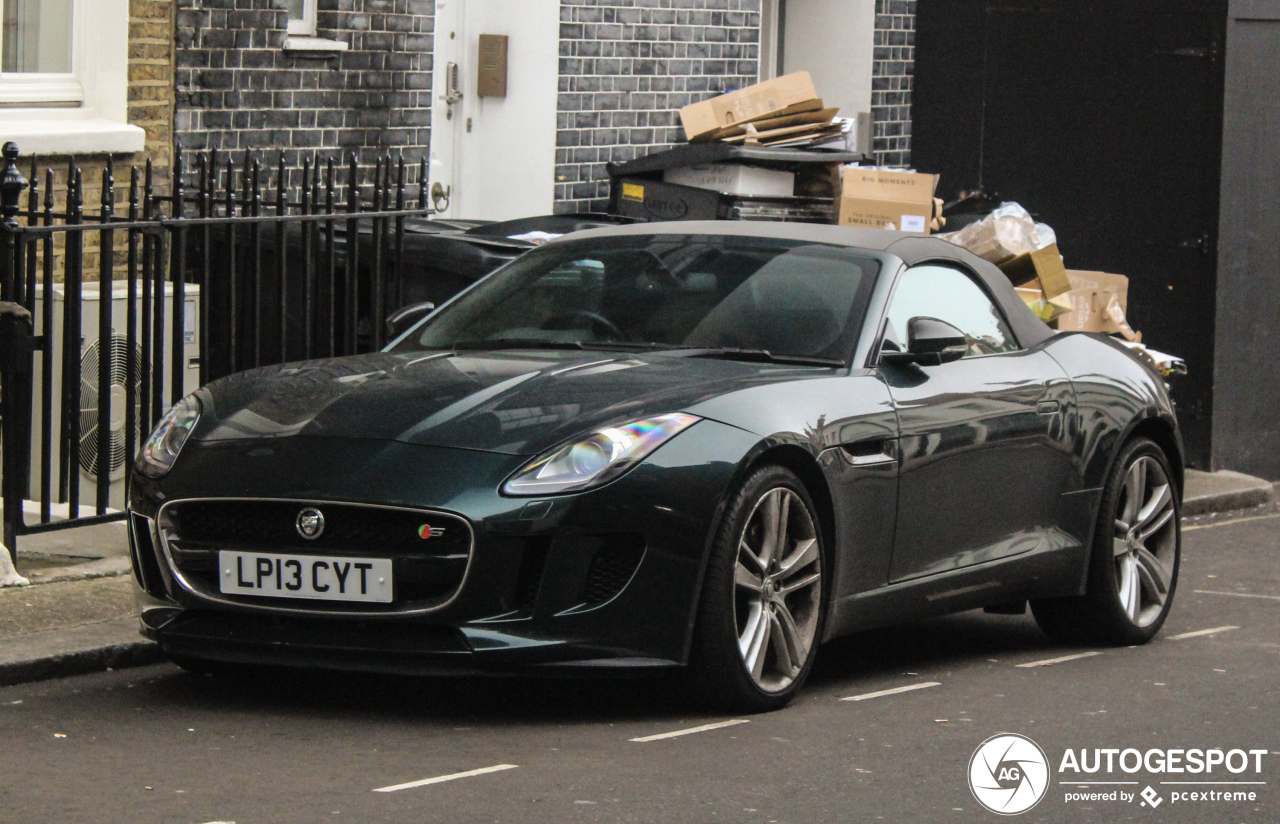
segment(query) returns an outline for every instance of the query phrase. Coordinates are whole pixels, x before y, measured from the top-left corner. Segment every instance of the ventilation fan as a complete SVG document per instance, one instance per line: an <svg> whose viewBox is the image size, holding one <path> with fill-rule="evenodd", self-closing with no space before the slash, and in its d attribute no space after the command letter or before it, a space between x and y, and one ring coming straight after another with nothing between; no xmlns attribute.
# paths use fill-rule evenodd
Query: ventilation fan
<svg viewBox="0 0 1280 824"><path fill-rule="evenodd" d="M131 352L125 336L115 335L110 338L110 371L108 379L108 404L110 429L106 461L109 478L115 479L123 476L128 457L126 453L126 410L131 396L134 404L134 445L139 444L141 353L136 344ZM95 340L86 348L81 359L80 402L80 430L79 461L82 471L90 477L96 477L101 459L98 440L99 378L101 367L101 342ZM132 388L127 386L126 358L132 359L135 382Z"/></svg>

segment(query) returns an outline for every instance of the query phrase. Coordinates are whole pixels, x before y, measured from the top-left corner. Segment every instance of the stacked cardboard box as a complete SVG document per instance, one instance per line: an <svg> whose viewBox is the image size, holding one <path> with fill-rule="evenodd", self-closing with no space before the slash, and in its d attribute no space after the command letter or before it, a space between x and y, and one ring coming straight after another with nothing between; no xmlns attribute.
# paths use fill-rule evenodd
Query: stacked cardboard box
<svg viewBox="0 0 1280 824"><path fill-rule="evenodd" d="M679 114L688 141L692 143L719 142L777 147L786 146L799 147L810 146L829 141L842 133L842 126L834 121L839 109L824 107L808 72L800 71L683 107Z"/></svg>
<svg viewBox="0 0 1280 824"><path fill-rule="evenodd" d="M903 171L851 166L843 169L838 224L846 226L889 229L920 234L928 234L939 229L943 221L941 217L941 201L934 197L939 176Z"/></svg>

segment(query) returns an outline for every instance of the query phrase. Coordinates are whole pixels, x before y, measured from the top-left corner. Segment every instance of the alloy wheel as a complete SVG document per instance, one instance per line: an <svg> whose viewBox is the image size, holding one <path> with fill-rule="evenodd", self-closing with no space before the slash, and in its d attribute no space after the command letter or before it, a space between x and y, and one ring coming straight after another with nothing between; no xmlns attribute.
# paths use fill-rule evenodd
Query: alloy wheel
<svg viewBox="0 0 1280 824"><path fill-rule="evenodd" d="M1114 520L1113 550L1117 592L1121 606L1131 622L1138 627L1149 627L1160 615L1171 591L1177 544L1174 491L1161 464L1150 455L1141 455L1126 470Z"/></svg>
<svg viewBox="0 0 1280 824"><path fill-rule="evenodd" d="M770 693L786 689L802 671L814 647L820 612L822 558L813 517L799 495L785 487L776 487L763 494L757 501L740 538L735 569L734 603L738 648L747 671L757 686Z"/></svg>

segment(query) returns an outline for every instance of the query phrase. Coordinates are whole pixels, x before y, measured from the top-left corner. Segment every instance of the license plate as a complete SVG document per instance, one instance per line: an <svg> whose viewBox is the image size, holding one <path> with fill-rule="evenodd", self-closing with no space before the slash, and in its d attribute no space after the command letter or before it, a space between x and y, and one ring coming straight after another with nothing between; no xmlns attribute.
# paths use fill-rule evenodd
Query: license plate
<svg viewBox="0 0 1280 824"><path fill-rule="evenodd" d="M388 603L392 601L392 561L388 559L355 558L238 552L219 551L220 591L225 594L345 601Z"/></svg>

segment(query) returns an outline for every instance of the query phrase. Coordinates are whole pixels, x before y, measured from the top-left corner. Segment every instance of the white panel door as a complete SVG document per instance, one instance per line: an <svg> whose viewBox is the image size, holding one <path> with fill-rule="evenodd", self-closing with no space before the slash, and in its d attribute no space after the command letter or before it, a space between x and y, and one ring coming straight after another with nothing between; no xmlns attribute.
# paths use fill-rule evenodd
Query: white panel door
<svg viewBox="0 0 1280 824"><path fill-rule="evenodd" d="M501 220L551 213L553 205L558 76L559 0L437 0L434 37L432 127L430 154L430 177L433 190L436 184L449 193L446 217ZM508 35L507 96L502 98L476 96L479 35Z"/></svg>

